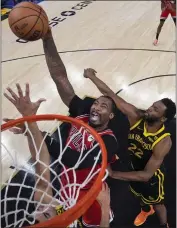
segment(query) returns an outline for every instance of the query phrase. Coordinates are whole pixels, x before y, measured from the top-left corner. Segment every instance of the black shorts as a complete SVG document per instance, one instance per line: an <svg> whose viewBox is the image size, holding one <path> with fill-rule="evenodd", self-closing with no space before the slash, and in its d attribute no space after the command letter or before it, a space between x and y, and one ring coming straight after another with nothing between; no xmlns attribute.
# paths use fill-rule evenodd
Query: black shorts
<svg viewBox="0 0 177 228"><path fill-rule="evenodd" d="M162 170L158 169L155 173L153 177L147 182L130 182L130 189L135 196L140 198L143 203L146 204L151 205L156 204L163 203L165 194L164 189L164 173Z"/></svg>

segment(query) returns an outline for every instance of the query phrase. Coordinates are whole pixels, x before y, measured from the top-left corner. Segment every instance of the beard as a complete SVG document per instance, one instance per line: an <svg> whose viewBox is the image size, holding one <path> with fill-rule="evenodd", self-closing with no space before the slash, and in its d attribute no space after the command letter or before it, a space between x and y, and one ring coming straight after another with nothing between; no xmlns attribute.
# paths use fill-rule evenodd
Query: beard
<svg viewBox="0 0 177 228"><path fill-rule="evenodd" d="M143 119L149 124L147 125L151 125L151 126L160 120L159 119L159 118L156 117L152 117L148 115L148 114L145 110L141 110L142 116L143 114Z"/></svg>
<svg viewBox="0 0 177 228"><path fill-rule="evenodd" d="M160 120L159 119L159 118L152 117L146 116L144 116L144 120L150 125L152 125Z"/></svg>

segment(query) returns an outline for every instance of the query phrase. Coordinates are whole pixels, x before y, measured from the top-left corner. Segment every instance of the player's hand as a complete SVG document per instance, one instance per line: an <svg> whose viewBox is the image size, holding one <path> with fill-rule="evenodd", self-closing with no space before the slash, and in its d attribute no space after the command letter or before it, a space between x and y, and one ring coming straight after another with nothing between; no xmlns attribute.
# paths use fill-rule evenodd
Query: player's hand
<svg viewBox="0 0 177 228"><path fill-rule="evenodd" d="M24 124L19 124L16 126L8 129L8 130L15 134L23 134L25 132L26 128ZM15 119L11 119L5 118L2 120L7 123L8 122L13 120Z"/></svg>
<svg viewBox="0 0 177 228"><path fill-rule="evenodd" d="M110 190L107 184L108 183L103 183L102 185L102 189L97 197L97 200L101 206L106 206L104 205L109 206L110 204Z"/></svg>
<svg viewBox="0 0 177 228"><path fill-rule="evenodd" d="M21 114L23 116L35 115L36 114L38 109L40 105L43 101L45 101L47 100L42 98L35 102L31 102L30 96L30 92L29 85L27 82L26 87L25 94L23 94L23 92L19 84L16 84L18 92L18 96L9 86L7 89L11 96L10 96L6 93L4 93L4 95L17 109Z"/></svg>
<svg viewBox="0 0 177 228"><path fill-rule="evenodd" d="M88 69L84 69L84 74L83 74L85 78L90 78L95 77L97 72L93 69L91 68L86 68Z"/></svg>

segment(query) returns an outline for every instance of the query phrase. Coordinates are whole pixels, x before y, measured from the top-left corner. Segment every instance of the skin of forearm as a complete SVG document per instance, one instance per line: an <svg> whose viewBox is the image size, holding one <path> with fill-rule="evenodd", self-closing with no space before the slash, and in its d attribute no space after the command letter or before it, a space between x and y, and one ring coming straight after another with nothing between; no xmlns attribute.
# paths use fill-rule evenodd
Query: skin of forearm
<svg viewBox="0 0 177 228"><path fill-rule="evenodd" d="M46 37L48 38L43 39L43 44L45 55L46 60L49 71L52 78L55 83L59 94L62 100L65 104L67 106L69 106L70 102L74 96L75 94L74 90L68 79L66 70L61 58L60 57L57 51L57 49L52 36Z"/></svg>
<svg viewBox="0 0 177 228"><path fill-rule="evenodd" d="M66 69L64 65L62 60L59 55L53 38L54 37L50 36L44 39L43 40L43 46L46 60L51 76L55 82L56 81L57 81L59 77L67 77Z"/></svg>
<svg viewBox="0 0 177 228"><path fill-rule="evenodd" d="M94 77L90 77L90 79L96 86L102 94L107 95L111 95L115 93L102 81L97 77L95 75Z"/></svg>
<svg viewBox="0 0 177 228"><path fill-rule="evenodd" d="M27 137L30 151L32 156L33 160L36 161L36 153L39 150L41 146L41 151L40 149L39 160L40 162L39 162L37 162L35 167L36 169L36 173L39 175L41 175L45 169L43 176L47 181L50 181L50 172L48 168L46 169L50 164L50 156L48 152L47 145L46 147L45 141L42 146L42 148L41 145L41 143L43 139L42 133L40 132L38 127L36 123L29 123L28 126L30 131L32 135L32 136L28 133ZM46 185L47 182L40 180L41 182L41 184ZM34 146L34 143L35 143L37 150L37 151L36 150ZM42 162L46 165L43 165L40 163L41 161ZM33 140L32 139L33 136ZM32 141L34 140L34 142Z"/></svg>
<svg viewBox="0 0 177 228"><path fill-rule="evenodd" d="M114 99L115 96L117 101L116 103L118 103L118 99L120 102L125 102L122 98L116 95L105 83L98 78L99 77L93 76L95 77L90 77L90 79L96 86L103 95L106 95L112 97Z"/></svg>
<svg viewBox="0 0 177 228"><path fill-rule="evenodd" d="M113 171L111 176L112 178L121 180L126 181L139 181L144 182L148 181L149 177L150 178L148 174L144 171L139 171L125 172Z"/></svg>
<svg viewBox="0 0 177 228"><path fill-rule="evenodd" d="M104 205L101 205L101 218L100 227L105 227L109 228L110 226L109 227L110 221L109 215L110 211L110 205L109 205L105 203Z"/></svg>
<svg viewBox="0 0 177 228"><path fill-rule="evenodd" d="M33 162L37 161L36 160L36 153L33 141L31 135L28 133L26 134L29 148L32 158Z"/></svg>

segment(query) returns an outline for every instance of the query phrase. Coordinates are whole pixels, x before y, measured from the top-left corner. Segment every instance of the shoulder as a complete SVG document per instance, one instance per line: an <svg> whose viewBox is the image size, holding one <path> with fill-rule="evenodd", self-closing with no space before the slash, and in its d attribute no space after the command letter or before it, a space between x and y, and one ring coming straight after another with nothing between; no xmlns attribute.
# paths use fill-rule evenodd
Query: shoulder
<svg viewBox="0 0 177 228"><path fill-rule="evenodd" d="M89 115L90 117L89 113L84 113L86 114L79 115L75 117L77 119L87 123L89 120Z"/></svg>
<svg viewBox="0 0 177 228"><path fill-rule="evenodd" d="M153 153L154 155L162 157L168 154L170 151L172 145L172 141L170 136L166 136L166 137L162 139L159 143L157 143L153 149Z"/></svg>
<svg viewBox="0 0 177 228"><path fill-rule="evenodd" d="M105 143L112 144L114 146L118 144L117 139L116 137L112 131L113 130L108 130L110 129L106 130L103 132L102 133L100 136L101 136L104 142Z"/></svg>
<svg viewBox="0 0 177 228"><path fill-rule="evenodd" d="M130 131L134 130L135 129L140 126L141 126L141 129L143 125L144 127L144 120L143 119L139 119L135 122L134 123L131 127L130 125Z"/></svg>
<svg viewBox="0 0 177 228"><path fill-rule="evenodd" d="M102 138L106 148L108 155L108 160L113 158L111 157L115 155L116 154L117 154L119 147L118 141L117 140L115 136L113 135L109 135L110 134L106 135L103 135Z"/></svg>
<svg viewBox="0 0 177 228"><path fill-rule="evenodd" d="M170 136L171 135L167 136L160 141L159 144L156 145L165 146L163 145L171 146L172 145L172 141Z"/></svg>
<svg viewBox="0 0 177 228"><path fill-rule="evenodd" d="M83 103L83 99L82 99L76 95L75 95L70 102L69 107L70 109L77 105L79 105Z"/></svg>

